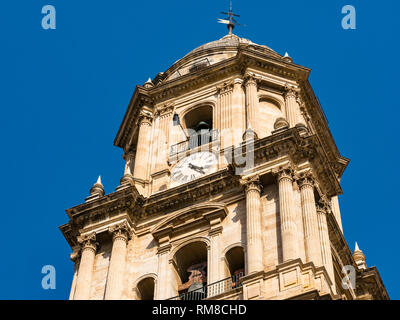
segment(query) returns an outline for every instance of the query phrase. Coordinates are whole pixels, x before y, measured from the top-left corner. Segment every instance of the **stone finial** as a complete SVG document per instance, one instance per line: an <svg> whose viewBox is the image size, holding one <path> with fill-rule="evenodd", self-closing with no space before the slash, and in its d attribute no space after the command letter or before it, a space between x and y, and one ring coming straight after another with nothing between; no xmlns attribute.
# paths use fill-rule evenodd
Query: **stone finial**
<svg viewBox="0 0 400 320"><path fill-rule="evenodd" d="M144 85L145 88L150 88L154 87L153 81L152 83L150 76Z"/></svg>
<svg viewBox="0 0 400 320"><path fill-rule="evenodd" d="M86 202L100 197L104 196L105 192L104 188L101 181L101 176L99 176L96 182L92 187L90 190L90 195L87 199L86 197Z"/></svg>
<svg viewBox="0 0 400 320"><path fill-rule="evenodd" d="M293 60L292 59L286 51L285 54L283 58L284 60L288 62L292 62Z"/></svg>
<svg viewBox="0 0 400 320"><path fill-rule="evenodd" d="M355 245L355 249L353 253L353 257L359 269L365 269L367 268L365 255L363 253L359 248L359 247L356 241Z"/></svg>
<svg viewBox="0 0 400 320"><path fill-rule="evenodd" d="M280 117L278 118L277 118L274 124L274 129L276 130L283 129L287 129L289 128L289 124L287 120L284 118Z"/></svg>
<svg viewBox="0 0 400 320"><path fill-rule="evenodd" d="M251 125L250 123L248 127L242 136L242 140L245 141L250 140L254 140L258 139L257 133L254 131Z"/></svg>

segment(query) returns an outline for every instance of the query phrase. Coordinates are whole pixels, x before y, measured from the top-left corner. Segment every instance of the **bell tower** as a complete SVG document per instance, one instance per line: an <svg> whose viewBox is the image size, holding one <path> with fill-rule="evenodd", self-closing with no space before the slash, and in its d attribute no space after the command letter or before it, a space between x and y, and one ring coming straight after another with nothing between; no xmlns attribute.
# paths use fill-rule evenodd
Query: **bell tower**
<svg viewBox="0 0 400 320"><path fill-rule="evenodd" d="M229 20L219 19L228 26L228 34L220 39L200 46L142 85L136 87L114 142L123 152L124 166L119 186L107 194L100 178L90 190L90 194L83 203L66 210L70 221L60 227L72 250L71 259L76 267L69 299L164 299L187 300L220 299L389 299L376 267L367 267L364 253L358 249L351 251L343 235L338 197L342 192L340 180L349 160L341 155L330 132L325 116L308 80L310 69L295 63L288 54L281 55L270 48L239 37L233 33L237 15L230 10L228 14ZM343 288L344 269L354 271L355 285Z"/></svg>

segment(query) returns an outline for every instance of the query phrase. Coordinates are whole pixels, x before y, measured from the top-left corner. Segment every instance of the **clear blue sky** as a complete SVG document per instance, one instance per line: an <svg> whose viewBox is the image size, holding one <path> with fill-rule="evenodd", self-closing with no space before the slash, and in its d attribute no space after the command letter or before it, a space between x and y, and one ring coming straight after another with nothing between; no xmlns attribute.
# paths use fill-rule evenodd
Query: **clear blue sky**
<svg viewBox="0 0 400 320"><path fill-rule="evenodd" d="M1 272L0 299L68 299L74 266L69 259L70 249L57 227L68 221L64 210L82 202L100 173L107 192L113 192L123 173L122 152L112 144L136 84L142 84L199 45L218 39L226 34L226 26L215 23L219 13L228 9L228 1L127 1L27 0L23 1L2 1L0 5L1 48L0 53L1 159ZM340 199L345 236L352 250L356 240L367 257L368 266L377 265L391 298L400 298L400 289L396 270L400 263L398 248L399 221L398 120L400 116L398 75L399 71L399 0L363 1L359 0L337 1L275 1L235 0L233 10L241 14L240 21L248 26L234 30L238 35L268 46L283 55L287 50L295 62L313 69L310 80L327 116L332 133L343 156L352 159L341 181L344 192ZM341 8L348 3L354 5L357 11L357 30L343 30L341 26ZM57 10L56 30L42 30L41 25L41 7L47 4L53 4ZM41 267L48 264L54 265L57 272L56 290L41 289Z"/></svg>

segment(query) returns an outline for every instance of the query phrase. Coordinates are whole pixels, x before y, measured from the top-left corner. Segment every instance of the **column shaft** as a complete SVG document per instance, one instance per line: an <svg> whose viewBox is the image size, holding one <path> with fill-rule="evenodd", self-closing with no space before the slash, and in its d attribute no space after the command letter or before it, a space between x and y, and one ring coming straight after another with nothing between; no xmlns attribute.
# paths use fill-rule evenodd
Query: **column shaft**
<svg viewBox="0 0 400 320"><path fill-rule="evenodd" d="M95 258L96 250L96 245L94 241L94 236L89 237L91 238L86 237L82 241L82 247L81 258L79 267L78 276L74 298L76 300L88 300L90 296L91 283Z"/></svg>
<svg viewBox="0 0 400 320"><path fill-rule="evenodd" d="M146 180L147 176L148 156L150 142L151 120L147 117L142 117L139 123L139 134L138 138L136 156L135 160L134 173L134 177L142 180Z"/></svg>
<svg viewBox="0 0 400 320"><path fill-rule="evenodd" d="M157 172L162 170L168 167L168 155L169 129L172 122L171 118L173 109L172 107L167 107L159 111L159 122L157 138L157 151L155 171Z"/></svg>
<svg viewBox="0 0 400 320"><path fill-rule="evenodd" d="M298 248L296 238L297 229L295 221L295 217L293 205L293 197L292 176L291 171L285 169L278 173L279 198L280 210L281 227L282 249L283 261L287 261L289 260L298 258Z"/></svg>
<svg viewBox="0 0 400 320"><path fill-rule="evenodd" d="M233 86L233 82L231 83L226 83L218 88L218 99L217 103L219 107L219 114L218 116L220 120L219 123L220 138L221 144L221 150L232 145L232 128L233 130L232 123L233 120L232 115L232 100Z"/></svg>
<svg viewBox="0 0 400 320"><path fill-rule="evenodd" d="M158 258L158 279L157 283L158 285L157 292L157 296L156 300L165 300L171 297L170 288L170 284L171 278L170 280L169 263L169 246L166 248L159 249Z"/></svg>
<svg viewBox="0 0 400 320"><path fill-rule="evenodd" d="M332 210L341 231L343 232L342 222L341 218L340 209L339 205L338 196L335 196L331 198L331 202Z"/></svg>
<svg viewBox="0 0 400 320"><path fill-rule="evenodd" d="M318 224L317 217L316 207L314 195L314 190L313 184L310 178L303 178L299 180L301 198L302 208L303 223L304 229L304 234L306 257L306 262L313 262L315 266L321 266L322 262L321 251L321 246L319 236Z"/></svg>
<svg viewBox="0 0 400 320"><path fill-rule="evenodd" d="M76 286L78 271L78 264L79 263L75 262L74 267L74 274L69 297L69 300L74 300L74 298Z"/></svg>
<svg viewBox="0 0 400 320"><path fill-rule="evenodd" d="M299 109L299 107L296 98L296 92L292 89L288 89L285 94L286 110L286 118L289 124L289 127L294 127L297 123L297 109Z"/></svg>
<svg viewBox="0 0 400 320"><path fill-rule="evenodd" d="M220 257L219 236L220 232L215 232L210 235L210 260L209 264L208 272L210 276L209 279L209 283L213 283L219 281L217 280L221 280L220 277Z"/></svg>
<svg viewBox="0 0 400 320"><path fill-rule="evenodd" d="M261 191L261 187L258 182L250 181L246 186L246 214L247 236L247 261L248 265L247 268L248 274L259 271L263 270L263 248L262 244L261 211L261 201L260 197Z"/></svg>
<svg viewBox="0 0 400 320"><path fill-rule="evenodd" d="M125 262L127 249L128 233L126 226L120 226L118 225L109 229L113 234L113 242L111 255L107 278L105 297L106 300L117 300L121 298L121 294L123 287L123 278L125 267Z"/></svg>
<svg viewBox="0 0 400 320"><path fill-rule="evenodd" d="M330 243L328 227L327 222L326 212L320 208L317 212L318 223L320 240L321 244L321 248L322 262L325 267L330 278L333 284L332 287L333 291L336 292L334 273L333 263Z"/></svg>
<svg viewBox="0 0 400 320"><path fill-rule="evenodd" d="M256 78L251 76L248 76L245 83L246 93L245 92L246 98L247 123L247 128L252 128L259 137L258 114L259 111L258 108L257 81Z"/></svg>
<svg viewBox="0 0 400 320"><path fill-rule="evenodd" d="M234 145L239 145L242 141L242 136L246 128L245 105L245 95L242 84L243 84L243 79L234 79L234 86L232 96L232 107L231 105L232 121L231 127L233 130L233 141Z"/></svg>

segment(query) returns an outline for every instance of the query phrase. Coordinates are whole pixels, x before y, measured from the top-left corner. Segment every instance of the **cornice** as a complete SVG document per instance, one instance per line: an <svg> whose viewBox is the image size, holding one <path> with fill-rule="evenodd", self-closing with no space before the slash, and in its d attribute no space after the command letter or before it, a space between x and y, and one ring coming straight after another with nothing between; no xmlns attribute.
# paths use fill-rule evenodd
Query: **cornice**
<svg viewBox="0 0 400 320"><path fill-rule="evenodd" d="M202 199L206 199L215 194L217 194L223 190L225 191L239 187L239 177L234 175L231 168L226 168L215 173L199 179L195 181L160 192L147 198L143 206L143 209L139 218L144 218L150 215L154 215L161 212L164 213L181 208L185 207L186 205Z"/></svg>
<svg viewBox="0 0 400 320"><path fill-rule="evenodd" d="M288 156L292 163L295 165L308 160L312 165L314 174L323 193L330 197L342 193L341 187L332 167L327 160L326 155L319 145L319 141L315 135L301 135L302 128L295 127L295 128L286 129L265 138L256 140L254 143L244 144L232 151L232 159L235 159L235 154L239 155L241 153L242 158L246 158L246 152L252 152L254 155L254 170L257 171L257 167L269 162L284 156ZM236 167L240 168L240 164Z"/></svg>

